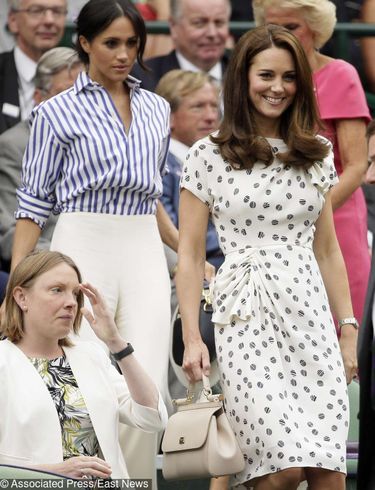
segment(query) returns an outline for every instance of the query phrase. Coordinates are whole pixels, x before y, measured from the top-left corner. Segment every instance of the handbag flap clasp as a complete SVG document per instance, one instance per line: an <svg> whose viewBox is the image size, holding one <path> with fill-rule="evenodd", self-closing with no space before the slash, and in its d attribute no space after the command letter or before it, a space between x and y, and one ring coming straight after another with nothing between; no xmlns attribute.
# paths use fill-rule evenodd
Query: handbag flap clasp
<svg viewBox="0 0 375 490"><path fill-rule="evenodd" d="M222 404L218 402L210 403L196 403L179 407L179 411L171 416L162 442L162 451L166 453L170 452L183 451L201 448L206 440L211 419L214 414L222 410Z"/></svg>

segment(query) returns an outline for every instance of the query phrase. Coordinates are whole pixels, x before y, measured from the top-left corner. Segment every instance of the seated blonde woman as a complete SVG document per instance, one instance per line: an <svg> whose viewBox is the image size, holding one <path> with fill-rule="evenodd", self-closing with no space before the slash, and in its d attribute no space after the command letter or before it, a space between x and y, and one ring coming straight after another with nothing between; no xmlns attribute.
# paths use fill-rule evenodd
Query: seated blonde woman
<svg viewBox="0 0 375 490"><path fill-rule="evenodd" d="M43 251L30 254L21 261L10 276L5 302L6 312L3 318L2 333L7 339L0 341L0 377L2 381L2 395L0 399L0 464L11 464L55 472L68 477L79 478L127 478L128 474L118 441L118 421L152 433L164 429L167 417L165 407L157 388L136 360L131 345L122 339L100 293L91 285L82 281L79 269L70 258L58 252ZM89 342L73 343L68 335L79 332L82 315L87 319L98 338L105 343L120 368L122 376L115 368L99 345ZM92 311L82 307L84 295L89 299Z"/></svg>

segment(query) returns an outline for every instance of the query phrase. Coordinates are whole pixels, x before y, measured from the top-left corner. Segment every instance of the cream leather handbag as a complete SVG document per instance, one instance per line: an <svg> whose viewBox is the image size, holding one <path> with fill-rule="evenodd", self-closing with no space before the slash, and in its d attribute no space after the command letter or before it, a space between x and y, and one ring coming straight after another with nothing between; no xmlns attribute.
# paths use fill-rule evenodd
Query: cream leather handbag
<svg viewBox="0 0 375 490"><path fill-rule="evenodd" d="M208 377L203 376L203 389L199 400L194 403L190 386L185 399L173 400L178 410L169 419L162 443L163 457L163 477L168 480L203 478L234 474L242 471L245 465L243 457L232 429L225 414L222 403L223 395L212 394Z"/></svg>

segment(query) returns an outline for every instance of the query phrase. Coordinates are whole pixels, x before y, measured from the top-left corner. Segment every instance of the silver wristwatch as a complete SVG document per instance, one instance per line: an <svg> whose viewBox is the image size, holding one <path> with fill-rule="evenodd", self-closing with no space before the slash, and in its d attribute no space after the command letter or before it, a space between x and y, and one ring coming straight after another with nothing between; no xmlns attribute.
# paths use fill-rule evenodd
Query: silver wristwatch
<svg viewBox="0 0 375 490"><path fill-rule="evenodd" d="M356 318L354 317L347 317L349 318L344 318L338 321L338 325L340 329L345 325L350 324L348 325L352 325L355 329L359 330L359 324Z"/></svg>

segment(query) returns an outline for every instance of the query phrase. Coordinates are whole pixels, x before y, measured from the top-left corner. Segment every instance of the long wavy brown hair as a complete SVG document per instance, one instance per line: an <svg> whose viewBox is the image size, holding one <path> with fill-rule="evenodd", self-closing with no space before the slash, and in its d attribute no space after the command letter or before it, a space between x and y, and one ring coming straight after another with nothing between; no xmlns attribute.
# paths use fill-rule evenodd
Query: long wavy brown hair
<svg viewBox="0 0 375 490"><path fill-rule="evenodd" d="M254 114L255 110L249 96L249 88L248 73L254 58L257 54L272 47L284 49L290 53L294 61L295 66L297 90L293 101L280 117L280 135L287 145L289 150L285 153L278 153L278 158L286 164L308 167L327 156L330 146L316 137L318 129L322 127L319 116L314 93L311 70L306 56L302 47L296 37L283 27L271 25L256 28L242 36L233 52L224 83L224 116L216 136L211 136L212 141L218 145L223 158L236 169L251 168L255 162L260 161L268 165L272 163L274 156L270 145L258 130Z"/></svg>

